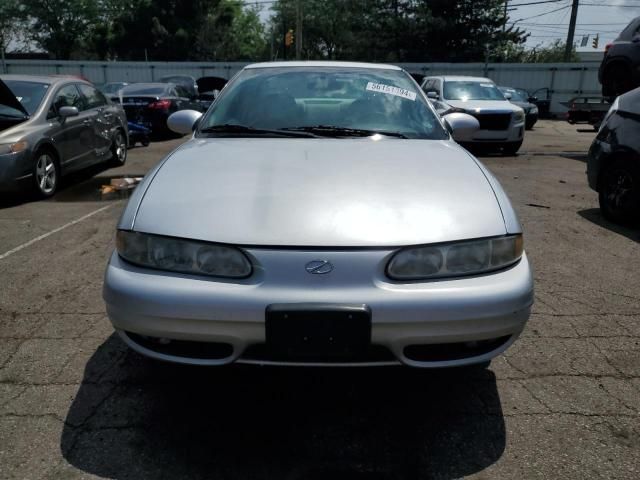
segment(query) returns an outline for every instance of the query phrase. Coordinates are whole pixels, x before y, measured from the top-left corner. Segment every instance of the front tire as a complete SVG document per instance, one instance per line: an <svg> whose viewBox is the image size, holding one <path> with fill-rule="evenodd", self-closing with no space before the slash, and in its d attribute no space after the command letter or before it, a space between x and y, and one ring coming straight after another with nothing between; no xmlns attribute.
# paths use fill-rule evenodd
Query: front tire
<svg viewBox="0 0 640 480"><path fill-rule="evenodd" d="M511 142L504 145L503 150L503 154L506 156L511 156L516 155L520 148L521 148L523 141L518 141L520 142Z"/></svg>
<svg viewBox="0 0 640 480"><path fill-rule="evenodd" d="M640 168L637 161L625 159L615 161L603 171L599 191L599 201L601 212L606 219L616 223L625 224L634 222L639 219L640 205Z"/></svg>
<svg viewBox="0 0 640 480"><path fill-rule="evenodd" d="M111 152L112 156L110 162L112 166L117 167L123 166L126 162L127 158L127 143L125 134L122 130L118 130L115 135L112 141Z"/></svg>
<svg viewBox="0 0 640 480"><path fill-rule="evenodd" d="M48 198L53 196L57 190L60 178L59 166L55 155L47 149L40 149L35 156L35 162L33 175L36 192L41 198Z"/></svg>

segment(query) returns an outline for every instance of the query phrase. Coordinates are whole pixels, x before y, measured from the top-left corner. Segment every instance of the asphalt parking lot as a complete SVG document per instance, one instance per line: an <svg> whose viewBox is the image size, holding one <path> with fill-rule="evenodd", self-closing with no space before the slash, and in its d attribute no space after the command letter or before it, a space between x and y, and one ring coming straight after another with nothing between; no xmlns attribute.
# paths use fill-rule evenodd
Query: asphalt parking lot
<svg viewBox="0 0 640 480"><path fill-rule="evenodd" d="M113 246L114 228L125 201L117 196L103 198L97 189L114 177L141 175L182 140L170 140L131 150L127 166L111 170L97 170L75 177L50 201L33 201L26 197L0 199L0 478L49 479L97 478L282 479L444 479L465 477L490 479L581 478L636 479L640 476L640 230L611 225L599 215L596 195L586 187L585 154L595 132L580 132L564 122L542 121L529 133L519 156L482 158L507 190L524 226L526 248L535 272L536 304L524 336L486 371L426 371L403 368L374 369L198 368L159 364L128 351L112 330L101 299L102 273Z"/></svg>

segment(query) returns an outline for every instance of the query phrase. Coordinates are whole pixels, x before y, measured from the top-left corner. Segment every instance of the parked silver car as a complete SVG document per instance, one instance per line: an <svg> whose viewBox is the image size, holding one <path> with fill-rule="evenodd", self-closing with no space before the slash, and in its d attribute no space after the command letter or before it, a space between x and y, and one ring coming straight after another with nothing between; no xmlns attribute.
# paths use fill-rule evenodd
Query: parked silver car
<svg viewBox="0 0 640 480"><path fill-rule="evenodd" d="M192 138L159 163L134 192L118 224L116 247L106 269L103 294L109 318L124 341L138 352L158 359L191 364L219 365L234 362L299 365L377 365L401 363L421 367L440 367L487 362L510 346L525 327L533 300L532 276L523 245L522 228L501 185L481 163L453 141L449 131L465 137L479 127L476 119L457 112L441 120L410 76L399 68L385 65L330 62L286 62L249 65L233 79L204 116L194 111L180 111L169 117L169 126L180 133L195 131Z"/></svg>
<svg viewBox="0 0 640 480"><path fill-rule="evenodd" d="M15 191L29 182L42 197L50 197L56 192L61 175L101 162L110 161L115 165L124 165L127 156L128 134L126 118L121 106L113 104L90 83L74 77L33 76L25 75L1 75L0 80L0 191Z"/></svg>
<svg viewBox="0 0 640 480"><path fill-rule="evenodd" d="M452 111L465 112L477 118L480 124L480 128L469 141L464 142L465 146L473 148L498 149L509 155L517 153L523 143L525 127L525 113L522 108L508 101L491 79L480 77L458 76L436 76L423 79L422 88L431 100L439 113L446 113Z"/></svg>

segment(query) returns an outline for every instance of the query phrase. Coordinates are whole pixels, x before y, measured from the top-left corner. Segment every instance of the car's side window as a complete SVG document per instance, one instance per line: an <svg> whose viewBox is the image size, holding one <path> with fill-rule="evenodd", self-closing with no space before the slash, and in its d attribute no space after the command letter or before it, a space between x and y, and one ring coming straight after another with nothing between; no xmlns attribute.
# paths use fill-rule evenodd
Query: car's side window
<svg viewBox="0 0 640 480"><path fill-rule="evenodd" d="M84 110L101 107L107 104L105 96L95 88L89 85L83 84L78 84L78 87L85 99Z"/></svg>
<svg viewBox="0 0 640 480"><path fill-rule="evenodd" d="M71 84L63 87L57 92L55 96L49 111L48 118L56 117L60 108L66 106L76 107L78 110L82 110L84 106L84 102L78 90L75 85Z"/></svg>
<svg viewBox="0 0 640 480"><path fill-rule="evenodd" d="M176 86L175 89L175 95L179 97L188 98L189 96L188 92L187 91L184 87L178 86Z"/></svg>

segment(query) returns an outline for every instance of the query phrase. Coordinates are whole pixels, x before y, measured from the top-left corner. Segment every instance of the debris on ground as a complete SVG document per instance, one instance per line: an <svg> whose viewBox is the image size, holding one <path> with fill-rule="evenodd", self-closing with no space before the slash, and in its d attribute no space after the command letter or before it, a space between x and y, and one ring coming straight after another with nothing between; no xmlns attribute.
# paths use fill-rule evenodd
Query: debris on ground
<svg viewBox="0 0 640 480"><path fill-rule="evenodd" d="M126 190L132 190L142 181L143 177L123 177L121 178L112 178L109 185L101 185L101 193L105 195L119 191Z"/></svg>
<svg viewBox="0 0 640 480"><path fill-rule="evenodd" d="M529 206L539 208L550 209L551 207L549 206L532 203L527 203L526 206Z"/></svg>

